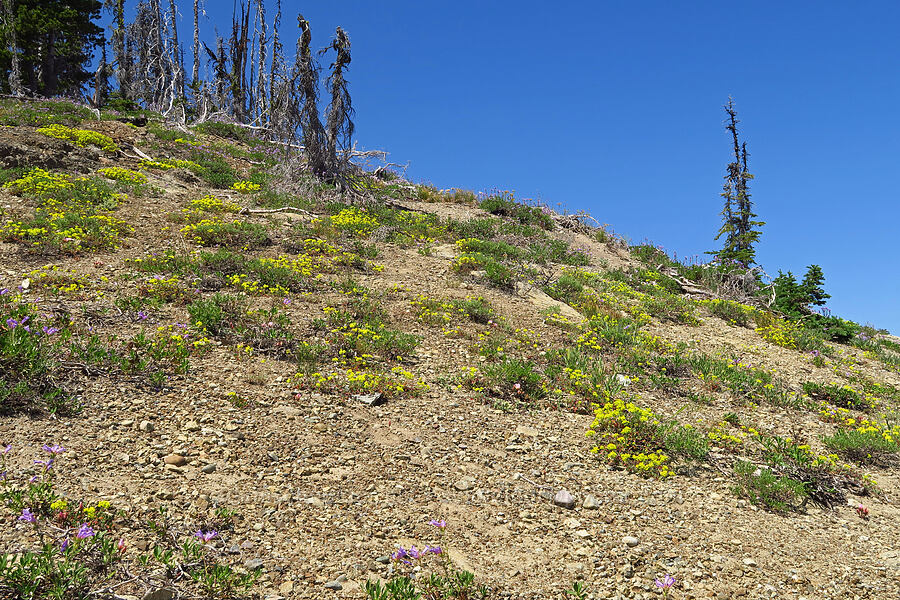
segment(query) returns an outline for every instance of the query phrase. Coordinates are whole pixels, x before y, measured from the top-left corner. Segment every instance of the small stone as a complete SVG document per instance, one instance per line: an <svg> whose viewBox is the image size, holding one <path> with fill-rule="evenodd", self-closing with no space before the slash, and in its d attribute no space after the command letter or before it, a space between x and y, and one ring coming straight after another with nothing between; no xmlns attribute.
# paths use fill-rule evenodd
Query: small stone
<svg viewBox="0 0 900 600"><path fill-rule="evenodd" d="M589 493L585 498L583 502L583 508L590 510L595 510L600 508L600 504L594 496Z"/></svg>
<svg viewBox="0 0 900 600"><path fill-rule="evenodd" d="M305 500L306 503L311 506L318 509L325 509L325 504L320 498L316 497L310 497Z"/></svg>
<svg viewBox="0 0 900 600"><path fill-rule="evenodd" d="M558 506L569 509L575 508L575 498L566 490L561 490L557 492L553 499L553 503Z"/></svg>
<svg viewBox="0 0 900 600"><path fill-rule="evenodd" d="M208 463L201 468L201 472L208 474L214 473L216 471L217 465L214 463Z"/></svg>
<svg viewBox="0 0 900 600"><path fill-rule="evenodd" d="M617 374L616 377L617 382L621 385L626 388L630 385L631 381L626 375L621 374Z"/></svg>
<svg viewBox="0 0 900 600"><path fill-rule="evenodd" d="M279 587L279 592L282 594L290 594L293 590L294 586L293 581L288 580L282 583Z"/></svg>
<svg viewBox="0 0 900 600"><path fill-rule="evenodd" d="M175 597L175 591L171 589L167 588L159 588L146 593L142 598L142 600L173 600Z"/></svg>
<svg viewBox="0 0 900 600"><path fill-rule="evenodd" d="M139 427L140 431L147 432L153 432L155 428L154 424L148 420L144 420L140 422Z"/></svg>
<svg viewBox="0 0 900 600"><path fill-rule="evenodd" d="M22 281L20 285L23 291L27 291L30 287L31 283L30 279L27 278Z"/></svg>
<svg viewBox="0 0 900 600"><path fill-rule="evenodd" d="M576 531L576 536L582 539L586 539L591 537L591 535L587 530L583 529Z"/></svg>
<svg viewBox="0 0 900 600"><path fill-rule="evenodd" d="M354 400L363 404L363 405L371 407L383 404L386 400L382 393L378 392L370 394L358 394L351 397Z"/></svg>
<svg viewBox="0 0 900 600"><path fill-rule="evenodd" d="M758 566L757 562L753 559L748 557L749 558L744 558L742 562L745 566L753 568Z"/></svg>
<svg viewBox="0 0 900 600"><path fill-rule="evenodd" d="M329 582L325 584L324 588L338 591L343 589L342 585L339 581L335 580Z"/></svg>
<svg viewBox="0 0 900 600"><path fill-rule="evenodd" d="M535 428L523 425L517 425L515 432L516 434L528 437L536 437L538 434L538 430Z"/></svg>
<svg viewBox="0 0 900 600"><path fill-rule="evenodd" d="M244 566L247 570L251 571L263 568L264 563L262 559L258 558L253 559L249 559L245 561Z"/></svg>
<svg viewBox="0 0 900 600"><path fill-rule="evenodd" d="M177 454L172 453L172 454L167 455L162 459L166 465L172 465L177 467L184 466L187 462L184 456Z"/></svg>
<svg viewBox="0 0 900 600"><path fill-rule="evenodd" d="M640 541L637 537L631 536L626 536L622 538L622 542L629 547L635 547L639 545Z"/></svg>
<svg viewBox="0 0 900 600"><path fill-rule="evenodd" d="M465 477L455 482L454 487L459 491L469 491L475 487L475 481L470 477Z"/></svg>
<svg viewBox="0 0 900 600"><path fill-rule="evenodd" d="M193 432L200 430L200 426L198 422L194 420L190 420L185 424L184 428L186 431Z"/></svg>

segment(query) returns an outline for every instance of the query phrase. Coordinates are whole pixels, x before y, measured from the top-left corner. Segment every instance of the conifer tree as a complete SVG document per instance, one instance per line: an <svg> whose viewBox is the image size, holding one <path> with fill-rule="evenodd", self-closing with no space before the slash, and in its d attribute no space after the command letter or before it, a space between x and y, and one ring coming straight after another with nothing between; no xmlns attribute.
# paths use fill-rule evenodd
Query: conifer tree
<svg viewBox="0 0 900 600"><path fill-rule="evenodd" d="M724 107L727 114L726 129L732 136L733 159L727 166L722 195L724 199L724 207L722 213L723 223L715 239L725 236L723 248L716 253L719 262L726 265L737 264L747 268L755 262L755 251L754 246L761 234L759 228L766 223L755 220L757 216L754 212L749 189L749 182L753 177L748 168L748 155L746 142L741 142L739 138L737 113L732 97Z"/></svg>

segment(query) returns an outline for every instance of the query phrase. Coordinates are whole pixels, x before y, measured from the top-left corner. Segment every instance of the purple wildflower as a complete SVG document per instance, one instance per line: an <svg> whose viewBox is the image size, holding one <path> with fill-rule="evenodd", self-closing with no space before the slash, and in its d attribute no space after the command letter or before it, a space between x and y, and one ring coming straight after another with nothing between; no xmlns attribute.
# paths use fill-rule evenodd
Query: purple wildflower
<svg viewBox="0 0 900 600"><path fill-rule="evenodd" d="M43 326L42 331L44 334L49 336L58 333L60 329L56 327Z"/></svg>
<svg viewBox="0 0 900 600"><path fill-rule="evenodd" d="M76 534L76 539L85 539L94 536L96 532L87 523L83 523Z"/></svg>
<svg viewBox="0 0 900 600"><path fill-rule="evenodd" d="M6 320L6 324L8 328L8 329L13 330L19 325L19 322L14 319L10 317Z"/></svg>
<svg viewBox="0 0 900 600"><path fill-rule="evenodd" d="M148 314L144 311L143 310L139 310L137 314L137 317L141 320L145 320L148 318Z"/></svg>
<svg viewBox="0 0 900 600"><path fill-rule="evenodd" d="M50 459L46 461L34 460L34 464L42 466L44 471L49 471L52 466L54 462L54 459Z"/></svg>
<svg viewBox="0 0 900 600"><path fill-rule="evenodd" d="M656 578L655 583L656 587L663 590L667 590L673 586L676 582L675 578L667 573L662 579Z"/></svg>
<svg viewBox="0 0 900 600"><path fill-rule="evenodd" d="M69 538L67 536L61 543L60 547L61 551L65 552L71 543Z"/></svg>
<svg viewBox="0 0 900 600"><path fill-rule="evenodd" d="M4 447L5 448L0 449L0 455L6 455L12 448L12 446L13 445L9 444Z"/></svg>
<svg viewBox="0 0 900 600"><path fill-rule="evenodd" d="M404 562L406 564L410 564L408 560L406 560L409 556L408 551L402 547L398 547L398 550L391 555L392 560Z"/></svg>
<svg viewBox="0 0 900 600"><path fill-rule="evenodd" d="M201 540L204 544L209 542L218 535L216 530L211 530L206 532L199 530L193 535Z"/></svg>
<svg viewBox="0 0 900 600"><path fill-rule="evenodd" d="M30 508L24 508L20 517L18 517L18 520L30 523L34 523L37 521L37 517L33 514Z"/></svg>
<svg viewBox="0 0 900 600"><path fill-rule="evenodd" d="M442 547L438 546L426 546L424 550L425 553L431 553L437 555L439 555L443 553Z"/></svg>
<svg viewBox="0 0 900 600"><path fill-rule="evenodd" d="M442 519L443 520L436 520L432 519L427 523L431 525L442 529L446 527L446 521Z"/></svg>
<svg viewBox="0 0 900 600"><path fill-rule="evenodd" d="M66 451L66 449L58 444L48 445L44 444L42 447L43 450L49 453L56 455Z"/></svg>

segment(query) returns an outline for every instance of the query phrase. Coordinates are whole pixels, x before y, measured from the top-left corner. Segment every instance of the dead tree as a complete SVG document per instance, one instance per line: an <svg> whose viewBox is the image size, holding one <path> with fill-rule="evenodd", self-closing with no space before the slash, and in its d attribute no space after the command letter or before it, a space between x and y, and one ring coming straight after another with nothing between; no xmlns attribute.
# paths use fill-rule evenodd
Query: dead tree
<svg viewBox="0 0 900 600"><path fill-rule="evenodd" d="M298 82L299 88L293 101L299 108L299 122L302 132L308 168L311 172L321 177L328 176L328 162L326 154L326 134L319 117L317 105L318 99L318 66L313 57L310 49L311 35L309 23L302 15L298 15L298 26L300 30L300 36L297 43L297 56L292 81Z"/></svg>
<svg viewBox="0 0 900 600"><path fill-rule="evenodd" d="M327 147L326 151L327 171L330 177L345 172L349 163L352 136L354 129L352 104L344 73L351 61L349 38L341 27L337 27L335 35L330 45L324 49L320 53L333 49L337 55L331 66L331 73L327 81L331 92L331 101L327 109L326 128L326 137Z"/></svg>
<svg viewBox="0 0 900 600"><path fill-rule="evenodd" d="M169 14L170 40L169 52L167 54L169 60L172 78L172 84L174 88L173 99L183 100L185 97L185 86L184 67L177 32L177 8L174 0L170 0Z"/></svg>
<svg viewBox="0 0 900 600"><path fill-rule="evenodd" d="M11 69L8 82L10 89L10 93L14 96L24 96L24 87L22 81L18 46L15 28L14 0L4 0L3 5L4 12L3 13L4 28L6 33L6 44L11 56Z"/></svg>
<svg viewBox="0 0 900 600"><path fill-rule="evenodd" d="M256 28L258 32L258 50L256 66L256 86L254 94L252 110L259 125L264 126L268 119L267 95L266 91L267 87L266 67L267 29L265 15L265 11L264 0L257 0L257 13Z"/></svg>
<svg viewBox="0 0 900 600"><path fill-rule="evenodd" d="M199 89L200 46L199 25L200 0L194 0L193 5L193 60L191 84L195 89L195 91Z"/></svg>
<svg viewBox="0 0 900 600"><path fill-rule="evenodd" d="M92 103L95 108L100 108L105 104L108 94L108 70L106 48L105 40L102 46L101 55L95 75L95 86L94 95Z"/></svg>

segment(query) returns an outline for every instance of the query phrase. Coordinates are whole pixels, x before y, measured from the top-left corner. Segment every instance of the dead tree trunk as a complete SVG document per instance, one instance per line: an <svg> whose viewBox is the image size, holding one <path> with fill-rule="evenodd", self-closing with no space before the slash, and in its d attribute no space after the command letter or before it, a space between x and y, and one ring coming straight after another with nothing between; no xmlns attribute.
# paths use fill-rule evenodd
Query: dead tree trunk
<svg viewBox="0 0 900 600"><path fill-rule="evenodd" d="M292 101L299 107L299 122L303 132L303 143L306 152L309 170L318 176L323 177L327 175L328 165L325 150L325 132L320 120L317 106L318 94L318 67L310 51L311 35L309 23L302 15L298 15L298 24L301 34L298 40L296 64L292 80L299 81L299 96Z"/></svg>
<svg viewBox="0 0 900 600"><path fill-rule="evenodd" d="M326 128L327 151L326 156L328 174L333 176L346 170L349 160L349 155L351 148L351 139L355 128L352 120L353 112L350 95L347 87L348 83L344 77L344 73L351 61L349 36L338 26L335 35L330 46L323 50L333 49L336 53L335 59L331 66L332 71L329 77L328 82L331 92L331 101L327 109Z"/></svg>
<svg viewBox="0 0 900 600"><path fill-rule="evenodd" d="M8 82L10 87L10 93L14 96L24 96L24 88L22 82L20 61L15 28L14 0L4 0L3 5L4 11L3 16L4 28L6 32L6 43L11 55L11 69Z"/></svg>

